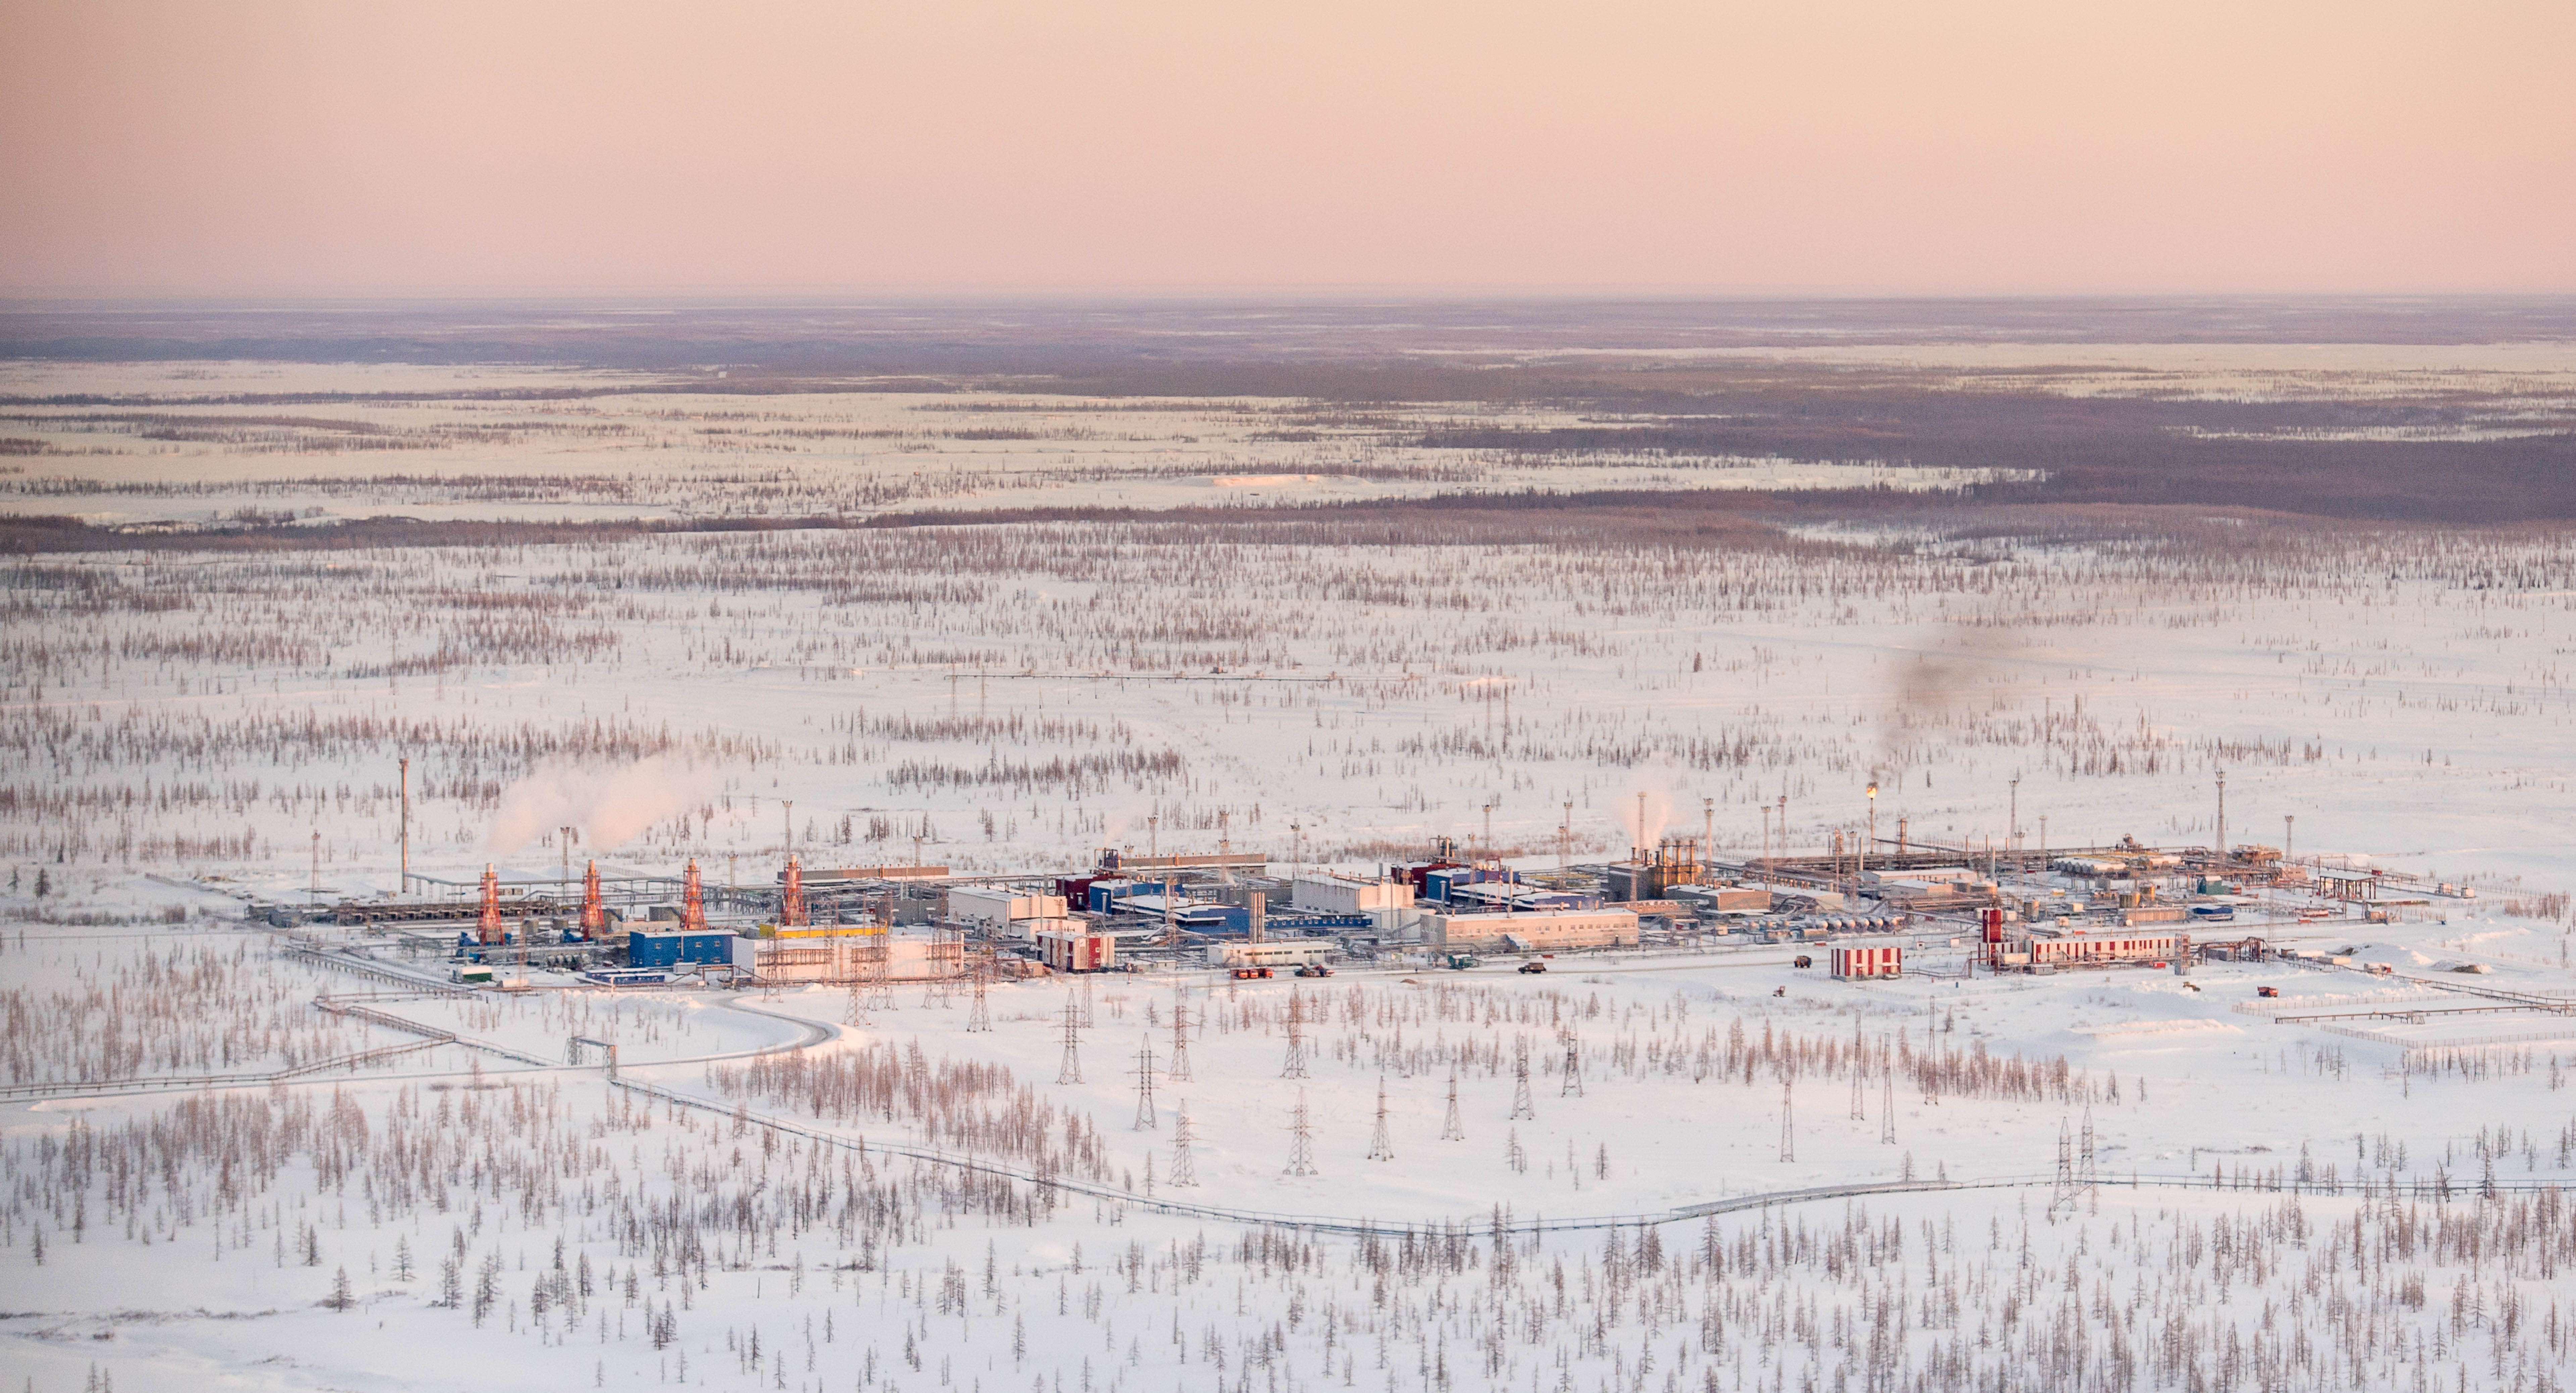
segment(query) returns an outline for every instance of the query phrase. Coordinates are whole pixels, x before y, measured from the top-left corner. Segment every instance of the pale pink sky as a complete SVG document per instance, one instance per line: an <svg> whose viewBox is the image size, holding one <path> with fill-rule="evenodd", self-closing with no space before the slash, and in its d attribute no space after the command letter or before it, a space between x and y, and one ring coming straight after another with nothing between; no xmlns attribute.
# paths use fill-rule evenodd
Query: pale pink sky
<svg viewBox="0 0 2576 1393"><path fill-rule="evenodd" d="M822 3L0 2L0 292L520 292L787 289L1148 291L1338 289L1883 292L2576 290L2576 2L2177 0L1775 0L1771 3L1406 3L1402 0Z"/></svg>

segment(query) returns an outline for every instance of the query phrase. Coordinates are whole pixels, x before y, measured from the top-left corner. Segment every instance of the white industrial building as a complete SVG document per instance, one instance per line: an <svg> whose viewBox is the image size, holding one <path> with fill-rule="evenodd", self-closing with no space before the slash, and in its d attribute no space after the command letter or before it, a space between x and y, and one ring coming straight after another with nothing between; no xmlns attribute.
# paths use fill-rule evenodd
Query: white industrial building
<svg viewBox="0 0 2576 1393"><path fill-rule="evenodd" d="M1297 908L1323 913L1350 914L1373 914L1383 910L1405 910L1414 904L1413 887L1405 881L1388 879L1365 879L1326 872L1299 875L1293 885L1293 903Z"/></svg>
<svg viewBox="0 0 2576 1393"><path fill-rule="evenodd" d="M1533 951L1605 947L1632 947L1638 943L1639 915L1625 908L1606 908L1528 913L1473 913L1424 916L1425 941L1435 946L1462 948L1474 946Z"/></svg>
<svg viewBox="0 0 2576 1393"><path fill-rule="evenodd" d="M1045 966L1060 972L1104 971L1115 967L1116 939L1110 934L1048 930L1035 935Z"/></svg>
<svg viewBox="0 0 2576 1393"><path fill-rule="evenodd" d="M948 896L948 914L952 920L979 926L989 933L1019 939L1029 939L1038 928L1060 928L1067 915L1067 902L1064 896L1048 894L1027 894L999 888L967 886L950 889Z"/></svg>

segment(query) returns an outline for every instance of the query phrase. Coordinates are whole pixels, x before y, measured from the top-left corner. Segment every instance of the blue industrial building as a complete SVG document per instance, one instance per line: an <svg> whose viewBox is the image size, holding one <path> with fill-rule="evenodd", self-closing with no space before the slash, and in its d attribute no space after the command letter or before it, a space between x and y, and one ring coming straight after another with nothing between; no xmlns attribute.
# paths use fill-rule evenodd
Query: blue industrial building
<svg viewBox="0 0 2576 1393"><path fill-rule="evenodd" d="M629 966L643 968L669 968L685 963L707 965L730 965L734 962L736 935L729 932L700 932L694 933L633 931L626 940Z"/></svg>

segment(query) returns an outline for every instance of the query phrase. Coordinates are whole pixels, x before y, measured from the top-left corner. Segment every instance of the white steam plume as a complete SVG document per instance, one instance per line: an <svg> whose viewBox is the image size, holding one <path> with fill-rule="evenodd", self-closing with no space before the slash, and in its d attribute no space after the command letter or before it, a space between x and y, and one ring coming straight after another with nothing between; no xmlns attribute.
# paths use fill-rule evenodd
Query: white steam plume
<svg viewBox="0 0 2576 1393"><path fill-rule="evenodd" d="M584 845L596 851L607 851L643 833L656 822L688 811L713 791L713 772L671 757L657 756L628 764L604 767L571 761L548 761L505 790L487 842L490 855L505 858L561 826L575 826Z"/></svg>

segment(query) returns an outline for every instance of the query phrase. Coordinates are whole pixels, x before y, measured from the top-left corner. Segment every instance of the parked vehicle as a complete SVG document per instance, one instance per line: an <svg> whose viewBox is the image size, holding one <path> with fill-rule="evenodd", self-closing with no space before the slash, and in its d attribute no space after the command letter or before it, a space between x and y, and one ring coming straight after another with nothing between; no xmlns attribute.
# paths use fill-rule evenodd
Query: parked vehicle
<svg viewBox="0 0 2576 1393"><path fill-rule="evenodd" d="M1466 970L1481 966L1480 960L1472 956L1461 954L1448 955L1446 966L1453 970Z"/></svg>
<svg viewBox="0 0 2576 1393"><path fill-rule="evenodd" d="M2276 998L2280 996L2280 991L2278 987L2268 986L2258 986L2256 989L2258 997L2265 998Z"/></svg>
<svg viewBox="0 0 2576 1393"><path fill-rule="evenodd" d="M1802 970L1813 967L1813 956L1801 954L1793 957L1793 966Z"/></svg>
<svg viewBox="0 0 2576 1393"><path fill-rule="evenodd" d="M1323 963L1308 963L1297 968L1294 975L1303 978L1323 978L1333 975L1332 969Z"/></svg>
<svg viewBox="0 0 2576 1393"><path fill-rule="evenodd" d="M1275 975L1270 967L1240 967L1232 970L1233 980L1269 979Z"/></svg>
<svg viewBox="0 0 2576 1393"><path fill-rule="evenodd" d="M1544 962L1532 960L1522 963L1517 970L1520 974L1544 974L1548 969Z"/></svg>

